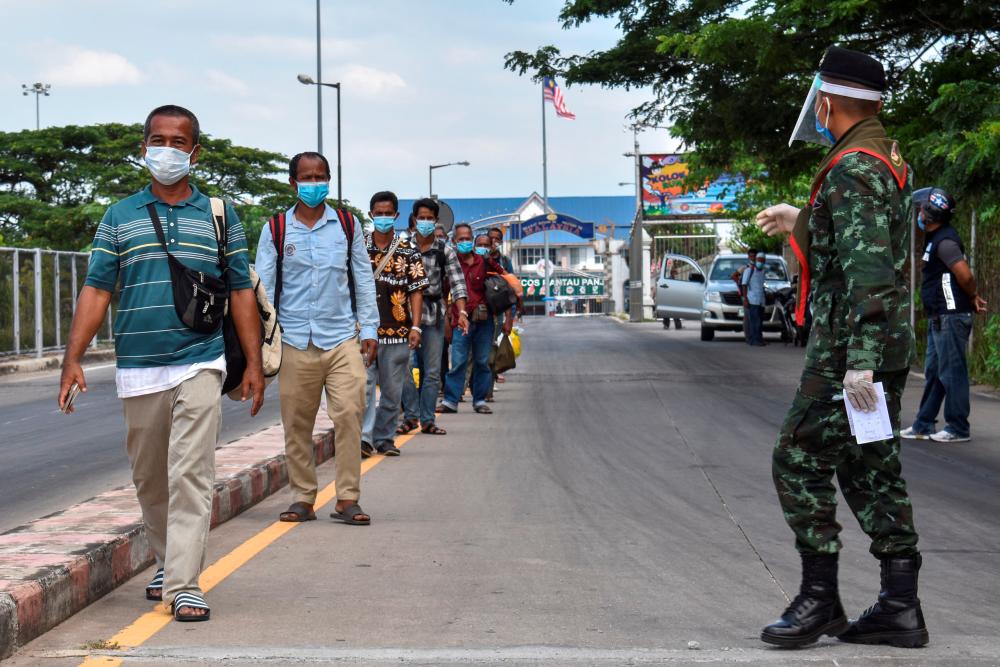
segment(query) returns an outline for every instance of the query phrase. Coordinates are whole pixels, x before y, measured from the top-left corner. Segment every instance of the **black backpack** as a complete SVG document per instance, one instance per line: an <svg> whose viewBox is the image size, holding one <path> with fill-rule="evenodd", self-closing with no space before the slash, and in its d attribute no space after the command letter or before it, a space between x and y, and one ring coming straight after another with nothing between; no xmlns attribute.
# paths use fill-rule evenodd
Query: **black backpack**
<svg viewBox="0 0 1000 667"><path fill-rule="evenodd" d="M285 235L285 214L282 212L270 218L269 223L272 239L277 255L276 260L275 283L273 306L276 314L279 310L282 285L284 245ZM337 207L335 210L348 243L347 260L347 270L352 312L357 312L355 282L353 273L352 258L355 227L355 219L352 213Z"/></svg>
<svg viewBox="0 0 1000 667"><path fill-rule="evenodd" d="M495 315L499 315L505 312L517 303L517 295L507 281L502 275L494 274L489 274L484 283L485 294L487 306L491 314Z"/></svg>

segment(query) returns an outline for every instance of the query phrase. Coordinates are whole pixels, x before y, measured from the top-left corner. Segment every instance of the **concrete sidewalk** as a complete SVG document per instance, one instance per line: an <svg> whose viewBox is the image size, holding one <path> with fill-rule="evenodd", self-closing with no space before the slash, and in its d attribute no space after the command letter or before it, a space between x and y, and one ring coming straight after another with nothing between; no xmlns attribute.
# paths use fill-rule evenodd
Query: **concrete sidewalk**
<svg viewBox="0 0 1000 667"><path fill-rule="evenodd" d="M19 647L47 631L126 581L152 563L153 557L146 539L134 487L128 486L98 496L62 511L37 520L0 535L0 659L8 657ZM287 481L282 427L278 425L220 447L216 451L216 481L213 499L212 528L237 515L283 487ZM335 454L332 424L322 408L317 418L314 442L317 463L326 461Z"/></svg>
<svg viewBox="0 0 1000 667"><path fill-rule="evenodd" d="M61 351L45 352L42 357L22 355L0 361L0 376L22 373L28 373L61 368L64 353ZM114 346L103 346L96 348L88 348L83 359L84 364L106 361L112 361L116 359Z"/></svg>

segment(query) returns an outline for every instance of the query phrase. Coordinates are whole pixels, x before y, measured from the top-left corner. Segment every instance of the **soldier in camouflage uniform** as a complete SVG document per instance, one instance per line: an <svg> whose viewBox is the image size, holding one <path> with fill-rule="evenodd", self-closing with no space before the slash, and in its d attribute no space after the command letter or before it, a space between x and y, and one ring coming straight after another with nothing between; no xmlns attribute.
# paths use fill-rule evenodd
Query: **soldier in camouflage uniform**
<svg viewBox="0 0 1000 667"><path fill-rule="evenodd" d="M791 242L801 267L798 319L802 322L807 294L811 294L813 320L803 374L773 454L773 475L785 519L794 532L804 568L801 591L779 620L763 629L762 641L792 648L812 643L824 634L859 643L884 643L912 647L926 644L928 637L916 592L920 560L911 504L901 475L899 430L901 397L914 355L906 274L911 220L912 173L877 119L886 78L881 63L864 54L832 46L826 54L792 138L834 145L821 164L813 183L810 206L798 210L784 203L759 213L757 222L767 233L792 232ZM882 589L877 604L849 624L838 597L837 576L840 525L837 521L834 475L853 513L872 541L870 551L882 563ZM875 382L882 382L894 433L893 439L859 445L851 434L843 400L845 395L858 410L875 409Z"/></svg>

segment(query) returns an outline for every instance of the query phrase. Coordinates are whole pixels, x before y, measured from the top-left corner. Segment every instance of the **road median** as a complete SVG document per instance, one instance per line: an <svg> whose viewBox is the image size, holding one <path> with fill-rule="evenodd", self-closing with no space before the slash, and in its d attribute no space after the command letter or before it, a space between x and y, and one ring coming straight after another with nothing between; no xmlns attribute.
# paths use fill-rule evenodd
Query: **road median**
<svg viewBox="0 0 1000 667"><path fill-rule="evenodd" d="M104 493L69 508L23 525L0 535L0 660L9 657L16 649L54 627L149 566L154 559L145 535L134 487L129 486ZM282 427L277 425L219 447L216 451L216 480L213 493L212 528L229 520L286 485L288 480ZM314 445L317 464L330 460L334 453L333 425L322 410L316 421Z"/></svg>

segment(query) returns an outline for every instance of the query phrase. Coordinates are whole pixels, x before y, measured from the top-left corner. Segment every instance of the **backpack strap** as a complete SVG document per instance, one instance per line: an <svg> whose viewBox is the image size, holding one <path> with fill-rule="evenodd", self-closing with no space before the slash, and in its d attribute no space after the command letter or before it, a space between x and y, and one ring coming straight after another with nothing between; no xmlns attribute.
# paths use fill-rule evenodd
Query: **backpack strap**
<svg viewBox="0 0 1000 667"><path fill-rule="evenodd" d="M228 246L228 233L224 200L213 196L210 201L214 227L218 251L219 265L224 277L228 268L228 262L226 258L226 253Z"/></svg>
<svg viewBox="0 0 1000 667"><path fill-rule="evenodd" d="M285 214L282 212L271 217L268 223L276 253L275 282L273 305L274 310L277 314L278 310L283 283L283 263L285 232Z"/></svg>
<svg viewBox="0 0 1000 667"><path fill-rule="evenodd" d="M347 268L349 288L352 312L357 313L356 290L353 269L353 247L355 231L355 222L353 214L341 208L336 208L335 210L346 238L348 246L347 251Z"/></svg>

